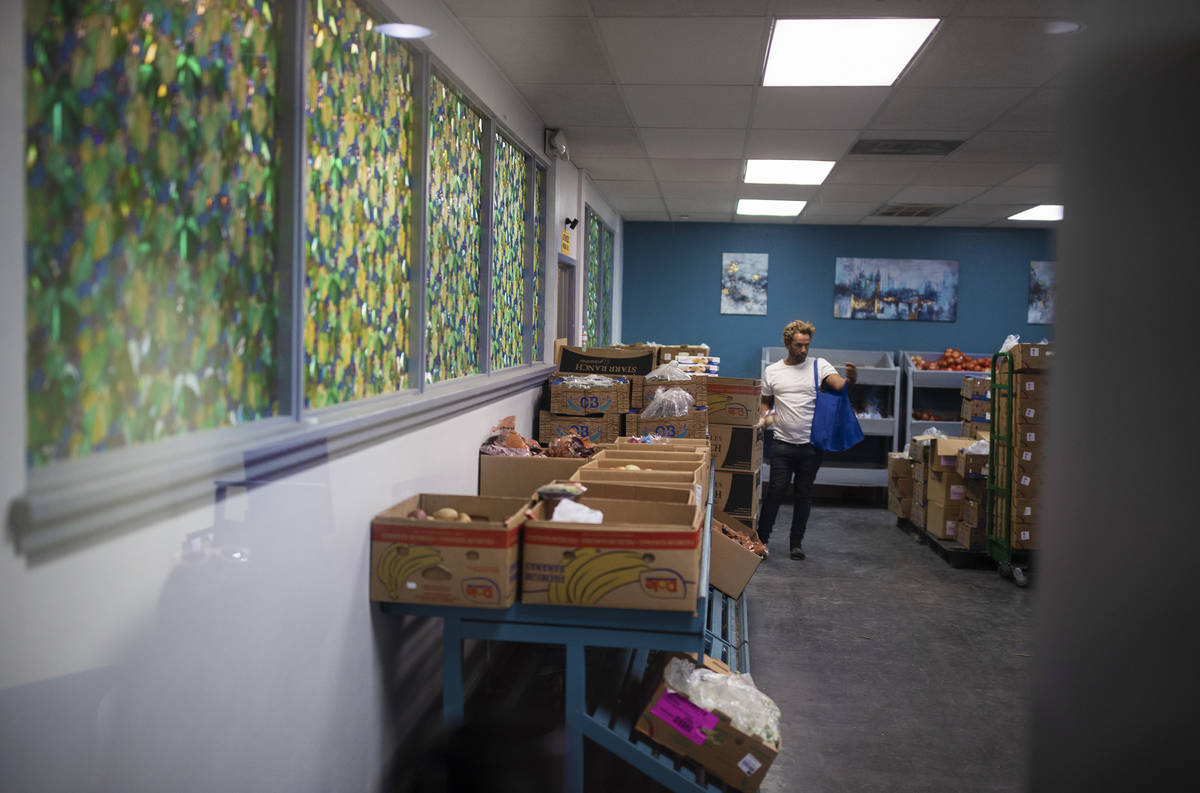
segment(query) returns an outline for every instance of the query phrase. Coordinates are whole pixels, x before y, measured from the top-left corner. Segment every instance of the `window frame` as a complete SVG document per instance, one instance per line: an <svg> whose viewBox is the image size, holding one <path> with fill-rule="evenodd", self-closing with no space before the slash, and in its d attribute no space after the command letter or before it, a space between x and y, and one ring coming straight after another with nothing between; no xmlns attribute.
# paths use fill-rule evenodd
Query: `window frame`
<svg viewBox="0 0 1200 793"><path fill-rule="evenodd" d="M18 551L31 557L57 553L101 535L136 528L213 502L215 480L240 478L246 453L267 446L285 448L277 466L281 471L333 459L537 387L554 369L535 344L537 323L545 327L546 294L539 299L541 317L533 316L537 212L535 184L539 172L546 174L540 195L543 226L547 227L555 197L551 163L529 146L420 42L405 42L413 58L414 145L420 148L413 159L409 347L409 388L320 408L304 408L304 388L305 170L307 141L304 86L309 67L306 55L307 0L282 0L273 7L280 25L277 134L281 164L278 184L277 249L279 275L279 414L243 424L193 432L26 469L26 493L10 509L10 525ZM425 275L428 254L429 110L431 83L434 72L483 118L484 177L481 193L481 228L479 372L435 383L425 383L426 330ZM494 146L495 134L501 134L526 157L525 295L522 363L493 372L490 351ZM373 0L351 0L378 23L398 20L395 13ZM548 233L542 243L543 268L551 260ZM326 449L319 458L304 450L315 446ZM544 272L540 288L544 292L550 279Z"/></svg>

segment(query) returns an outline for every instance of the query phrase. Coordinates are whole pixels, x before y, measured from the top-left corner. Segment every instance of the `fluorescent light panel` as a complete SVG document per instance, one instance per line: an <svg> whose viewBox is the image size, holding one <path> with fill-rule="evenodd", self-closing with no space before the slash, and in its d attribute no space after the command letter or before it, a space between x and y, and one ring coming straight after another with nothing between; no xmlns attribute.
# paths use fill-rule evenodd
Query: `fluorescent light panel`
<svg viewBox="0 0 1200 793"><path fill-rule="evenodd" d="M938 24L939 19L777 19L774 25L763 82L763 86L891 86Z"/></svg>
<svg viewBox="0 0 1200 793"><path fill-rule="evenodd" d="M1063 219L1063 205L1039 205L1013 215L1007 219L1018 221L1059 221Z"/></svg>
<svg viewBox="0 0 1200 793"><path fill-rule="evenodd" d="M764 160L753 159L747 160L744 183L767 184L818 185L823 183L836 163L832 161L806 160Z"/></svg>
<svg viewBox="0 0 1200 793"><path fill-rule="evenodd" d="M739 199L737 206L737 215L760 216L796 216L802 211L807 201L785 200Z"/></svg>

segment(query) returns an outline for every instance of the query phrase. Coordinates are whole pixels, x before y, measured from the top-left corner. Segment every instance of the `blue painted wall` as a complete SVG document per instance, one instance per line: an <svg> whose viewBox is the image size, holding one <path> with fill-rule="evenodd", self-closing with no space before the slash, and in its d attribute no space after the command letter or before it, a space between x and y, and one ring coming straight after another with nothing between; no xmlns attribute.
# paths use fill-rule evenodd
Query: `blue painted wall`
<svg viewBox="0 0 1200 793"><path fill-rule="evenodd" d="M1053 326L1026 324L1030 260L1055 260L1054 232L1037 229L915 228L626 222L624 228L622 342L652 341L665 344L707 343L721 359L721 373L726 376L759 377L762 346L782 346L781 329L793 319L805 319L817 326L813 347L921 351L955 346L967 353L983 354L996 350L1011 332L1030 342L1053 337ZM959 291L956 323L833 319L834 266L837 257L945 259L959 262ZM768 314L764 316L723 315L719 312L722 253L768 253Z"/></svg>

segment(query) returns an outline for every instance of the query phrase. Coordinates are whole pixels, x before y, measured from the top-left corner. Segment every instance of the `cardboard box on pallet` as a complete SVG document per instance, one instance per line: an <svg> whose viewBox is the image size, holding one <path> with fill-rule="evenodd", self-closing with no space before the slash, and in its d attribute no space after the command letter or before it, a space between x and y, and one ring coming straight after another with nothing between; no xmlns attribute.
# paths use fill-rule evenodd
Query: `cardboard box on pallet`
<svg viewBox="0 0 1200 793"><path fill-rule="evenodd" d="M925 527L928 532L941 539L954 539L957 533L957 524L961 515L962 501L952 501L944 504L931 501L926 504L926 522Z"/></svg>
<svg viewBox="0 0 1200 793"><path fill-rule="evenodd" d="M746 793L757 791L781 748L781 742L770 745L758 737L738 730L726 715L718 711L708 711L693 703L681 694L670 689L661 681L637 721L635 729L670 751L699 763L708 773L717 777L726 784ZM728 673L728 668L718 662L705 656L704 667L720 673Z"/></svg>
<svg viewBox="0 0 1200 793"><path fill-rule="evenodd" d="M915 487L915 481L912 477L900 478L888 477L888 492L902 498L912 498Z"/></svg>
<svg viewBox="0 0 1200 793"><path fill-rule="evenodd" d="M525 498L505 498L461 495L421 494L411 497L376 515L371 522L369 594L371 601L432 604L482 608L508 608L516 599L520 531L529 500ZM430 514L445 507L470 514L471 522L408 518L409 513L418 508Z"/></svg>
<svg viewBox="0 0 1200 793"><path fill-rule="evenodd" d="M586 494L577 501L604 514L600 524L551 521L548 503L535 504L524 528L521 603L696 612L703 524L699 505L587 498Z"/></svg>
<svg viewBox="0 0 1200 793"><path fill-rule="evenodd" d="M594 443L610 442L621 436L624 416L615 412L595 416L563 415L553 414L547 411L539 411L538 432L538 439L541 444L548 445L556 438L571 434L578 435Z"/></svg>
<svg viewBox="0 0 1200 793"><path fill-rule="evenodd" d="M916 481L914 480L912 495L914 501L923 505L927 502L926 480Z"/></svg>
<svg viewBox="0 0 1200 793"><path fill-rule="evenodd" d="M708 403L708 384L711 378L705 377L694 377L689 380L670 381L664 380L652 380L641 378L638 385L641 399L634 407L640 407L649 406L659 389L678 388L692 396L696 407L706 407Z"/></svg>
<svg viewBox="0 0 1200 793"><path fill-rule="evenodd" d="M681 417L661 417L645 418L638 412L631 412L625 416L626 430L629 435L655 435L673 438L691 438L702 439L706 437L708 424L708 411L704 408L699 408Z"/></svg>
<svg viewBox="0 0 1200 793"><path fill-rule="evenodd" d="M1042 504L1040 500L1036 498L1021 498L1014 495L1012 499L1012 506L1010 518L1011 522L1016 523L1032 523L1040 521L1042 509Z"/></svg>
<svg viewBox="0 0 1200 793"><path fill-rule="evenodd" d="M964 398L961 403L960 417L965 421L970 421L989 422L991 417L989 401Z"/></svg>
<svg viewBox="0 0 1200 793"><path fill-rule="evenodd" d="M913 503L913 497L909 496L905 497L889 492L888 509L899 518L907 519L911 515Z"/></svg>
<svg viewBox="0 0 1200 793"><path fill-rule="evenodd" d="M1028 400L1040 401L1046 398L1049 381L1048 376L1044 374L1028 373L1016 374L1014 388L1014 397L1017 402Z"/></svg>
<svg viewBox="0 0 1200 793"><path fill-rule="evenodd" d="M552 481L569 479L586 460L582 458L555 458L540 456L519 457L515 456L480 455L478 495L522 498L529 499L537 488Z"/></svg>
<svg viewBox="0 0 1200 793"><path fill-rule="evenodd" d="M753 426L759 422L762 390L762 380L756 379L721 377L710 377L708 381L708 398L709 418L710 424L725 424Z"/></svg>
<svg viewBox="0 0 1200 793"><path fill-rule="evenodd" d="M761 486L760 471L745 472L721 470L716 470L714 474L713 495L713 512L723 512L744 522L751 523L757 519Z"/></svg>
<svg viewBox="0 0 1200 793"><path fill-rule="evenodd" d="M957 437L937 437L929 443L928 470L936 472L955 472L957 463L957 450L967 447L974 442L975 438Z"/></svg>
<svg viewBox="0 0 1200 793"><path fill-rule="evenodd" d="M1053 359L1054 351L1051 343L1020 343L1010 350L1012 357L1014 370L1018 372L1037 371L1045 371L1049 369Z"/></svg>
<svg viewBox="0 0 1200 793"><path fill-rule="evenodd" d="M917 527L921 529L925 528L927 519L926 512L926 504L919 501L914 494L914 497L911 508L910 521Z"/></svg>
<svg viewBox="0 0 1200 793"><path fill-rule="evenodd" d="M567 379L571 374L556 373L549 379L550 413L560 415L590 415L608 413L624 413L630 411L630 380L623 376L611 376L612 385L581 388L569 386Z"/></svg>
<svg viewBox="0 0 1200 793"><path fill-rule="evenodd" d="M1040 400L1020 400L1014 402L1013 426L1023 428L1028 425L1042 425L1045 421L1046 402ZM998 422L1000 427L1007 427L1008 421L1008 409L1006 401L1001 401L998 413Z"/></svg>
<svg viewBox="0 0 1200 793"><path fill-rule="evenodd" d="M914 461L908 456L907 452L888 452L888 479L911 479L913 476L913 467Z"/></svg>
<svg viewBox="0 0 1200 793"><path fill-rule="evenodd" d="M973 552L986 552L987 544L986 531L964 519L959 519L956 531L955 542L962 547Z"/></svg>
<svg viewBox="0 0 1200 793"><path fill-rule="evenodd" d="M1042 476L1040 472L1017 467L1014 471L1011 485L1014 496L1019 499L1036 499L1041 489L1041 482Z"/></svg>
<svg viewBox="0 0 1200 793"><path fill-rule="evenodd" d="M763 460L764 433L762 427L755 427L715 424L710 424L708 429L714 467L719 469L751 471L760 470Z"/></svg>
<svg viewBox="0 0 1200 793"><path fill-rule="evenodd" d="M974 374L968 374L963 377L963 382L959 393L965 398L984 401L990 400L990 390L991 382L990 375Z"/></svg>
<svg viewBox="0 0 1200 793"><path fill-rule="evenodd" d="M914 462L912 469L912 476L915 483L925 481L928 475L928 471L927 467L924 463Z"/></svg>
<svg viewBox="0 0 1200 793"><path fill-rule="evenodd" d="M732 530L754 540L760 540L753 525L726 513L714 510L713 517L714 524L711 528L710 567L710 583L720 591L733 598L739 598L762 561L761 557L724 533L715 525L718 521L725 524Z"/></svg>
<svg viewBox="0 0 1200 793"><path fill-rule="evenodd" d="M989 454L968 454L966 447L957 452L956 463L956 473L964 479L986 477L987 473Z"/></svg>
<svg viewBox="0 0 1200 793"><path fill-rule="evenodd" d="M1011 526L1010 546L1015 549L1024 549L1022 550L1035 549L1038 547L1037 540L1040 533L1040 527L1032 523L1026 524L1021 524L1013 523Z"/></svg>
<svg viewBox="0 0 1200 793"><path fill-rule="evenodd" d="M961 519L969 523L973 526L981 528L986 528L988 515L985 501L975 497L969 496L964 500Z"/></svg>
<svg viewBox="0 0 1200 793"><path fill-rule="evenodd" d="M945 505L951 502L961 502L965 496L965 487L963 478L953 471L934 473L925 484L925 499L929 502L935 502Z"/></svg>

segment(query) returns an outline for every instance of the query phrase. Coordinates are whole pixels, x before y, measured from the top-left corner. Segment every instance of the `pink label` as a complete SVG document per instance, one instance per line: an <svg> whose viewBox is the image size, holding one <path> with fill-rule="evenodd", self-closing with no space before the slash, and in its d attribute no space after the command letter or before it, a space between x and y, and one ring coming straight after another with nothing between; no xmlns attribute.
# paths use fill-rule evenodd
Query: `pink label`
<svg viewBox="0 0 1200 793"><path fill-rule="evenodd" d="M946 526L945 533L949 536L956 536L956 522L952 521L947 521Z"/></svg>
<svg viewBox="0 0 1200 793"><path fill-rule="evenodd" d="M681 695L667 690L652 708L651 713L676 730L686 738L697 745L704 745L706 738L703 730L715 727L719 720L716 715L694 704Z"/></svg>
<svg viewBox="0 0 1200 793"><path fill-rule="evenodd" d="M961 500L964 496L964 486L960 485L951 485L950 490L950 500Z"/></svg>

